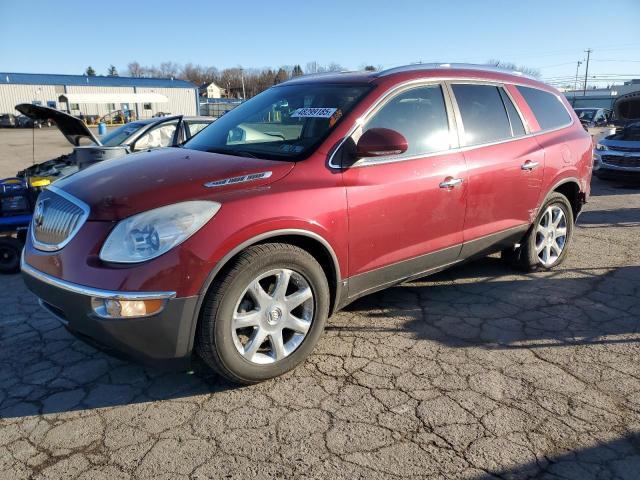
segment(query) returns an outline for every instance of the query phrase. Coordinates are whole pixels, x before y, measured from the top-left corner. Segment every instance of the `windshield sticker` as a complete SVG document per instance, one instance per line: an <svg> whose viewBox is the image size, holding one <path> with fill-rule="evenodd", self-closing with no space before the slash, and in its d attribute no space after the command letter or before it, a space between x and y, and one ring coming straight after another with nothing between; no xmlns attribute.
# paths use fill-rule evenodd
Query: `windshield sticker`
<svg viewBox="0 0 640 480"><path fill-rule="evenodd" d="M297 108L290 117L307 118L329 118L336 112L337 108L312 108L309 107L305 108Z"/></svg>

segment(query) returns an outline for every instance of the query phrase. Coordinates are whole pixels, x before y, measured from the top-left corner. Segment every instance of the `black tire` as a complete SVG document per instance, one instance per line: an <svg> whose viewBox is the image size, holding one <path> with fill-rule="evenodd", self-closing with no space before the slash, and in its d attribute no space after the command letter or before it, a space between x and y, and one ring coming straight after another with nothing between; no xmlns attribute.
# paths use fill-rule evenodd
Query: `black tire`
<svg viewBox="0 0 640 480"><path fill-rule="evenodd" d="M573 211L570 203L564 195L558 192L553 192L547 199L540 209L535 221L524 238L521 243L521 247L517 249L502 250L502 258L509 264L525 271L530 272L542 270L549 270L561 264L565 259L571 243L574 226L574 220ZM536 231L545 213L549 207L557 207L561 209L565 217L566 229L566 235L563 248L561 252L553 262L549 264L544 264L537 254L536 247L537 236Z"/></svg>
<svg viewBox="0 0 640 480"><path fill-rule="evenodd" d="M5 274L10 274L20 272L20 258L23 246L23 244L17 239L10 237L0 237L0 273Z"/></svg>
<svg viewBox="0 0 640 480"><path fill-rule="evenodd" d="M294 368L310 354L323 331L329 311L330 295L327 279L321 266L308 252L296 246L280 243L254 245L240 253L218 276L211 286L202 306L195 341L196 351L206 364L220 374L233 382L243 384L254 384L281 375ZM273 363L261 365L248 361L237 349L232 334L232 319L236 308L248 285L262 274L278 268L291 270L305 278L313 294L313 314L310 327L301 344L287 356Z"/></svg>

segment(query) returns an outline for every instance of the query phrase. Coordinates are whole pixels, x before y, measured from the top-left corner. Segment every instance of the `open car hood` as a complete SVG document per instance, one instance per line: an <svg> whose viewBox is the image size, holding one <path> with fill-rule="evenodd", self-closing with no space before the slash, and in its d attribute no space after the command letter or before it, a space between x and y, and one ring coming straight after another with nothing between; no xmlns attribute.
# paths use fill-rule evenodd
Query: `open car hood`
<svg viewBox="0 0 640 480"><path fill-rule="evenodd" d="M52 108L24 103L16 105L15 109L34 120L52 120L68 141L75 146L80 146L80 141L85 138L97 145L101 145L100 141L97 139L83 121L68 114Z"/></svg>
<svg viewBox="0 0 640 480"><path fill-rule="evenodd" d="M640 91L634 91L621 96L614 102L613 108L616 118L624 124L628 124L630 121L634 123L640 120Z"/></svg>

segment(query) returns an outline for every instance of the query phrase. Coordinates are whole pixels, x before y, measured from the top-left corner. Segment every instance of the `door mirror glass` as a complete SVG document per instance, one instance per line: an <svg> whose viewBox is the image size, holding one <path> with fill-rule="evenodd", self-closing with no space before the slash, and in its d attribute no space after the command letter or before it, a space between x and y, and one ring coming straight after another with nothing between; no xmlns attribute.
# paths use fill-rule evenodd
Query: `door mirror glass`
<svg viewBox="0 0 640 480"><path fill-rule="evenodd" d="M367 157L377 157L395 155L399 155L407 151L408 147L408 143L405 137L395 130L384 128L371 128L363 133L356 145L356 152L357 156L362 158Z"/></svg>

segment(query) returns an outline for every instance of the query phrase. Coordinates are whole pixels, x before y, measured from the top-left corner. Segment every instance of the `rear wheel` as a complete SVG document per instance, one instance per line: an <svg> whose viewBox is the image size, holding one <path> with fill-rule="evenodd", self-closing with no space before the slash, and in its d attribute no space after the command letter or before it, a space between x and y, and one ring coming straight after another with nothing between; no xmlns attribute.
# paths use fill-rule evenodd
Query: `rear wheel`
<svg viewBox="0 0 640 480"><path fill-rule="evenodd" d="M327 280L320 265L309 253L293 245L273 243L253 246L241 253L213 284L203 305L196 340L196 350L206 363L222 375L237 383L254 383L278 376L292 369L309 355L322 333L329 309L329 290Z"/></svg>
<svg viewBox="0 0 640 480"><path fill-rule="evenodd" d="M502 257L508 262L527 271L548 270L562 263L566 256L573 232L574 221L572 208L567 198L560 193L554 192L547 200L540 210L536 220L523 241L521 248L514 250L506 250L502 252Z"/></svg>
<svg viewBox="0 0 640 480"><path fill-rule="evenodd" d="M20 256L22 251L23 245L19 240L11 237L0 237L0 273L5 274L17 273L20 269Z"/></svg>

